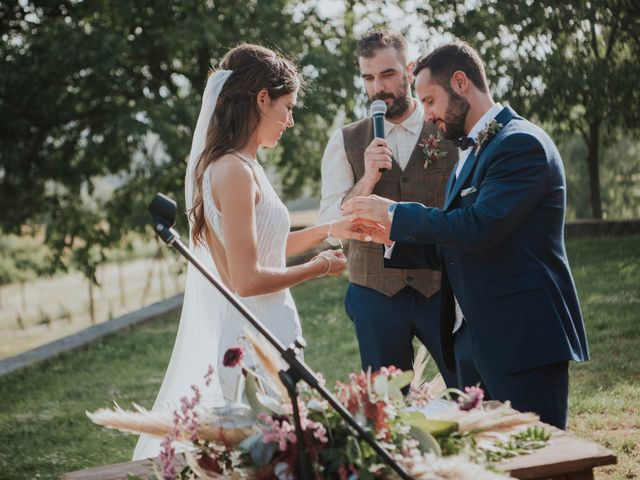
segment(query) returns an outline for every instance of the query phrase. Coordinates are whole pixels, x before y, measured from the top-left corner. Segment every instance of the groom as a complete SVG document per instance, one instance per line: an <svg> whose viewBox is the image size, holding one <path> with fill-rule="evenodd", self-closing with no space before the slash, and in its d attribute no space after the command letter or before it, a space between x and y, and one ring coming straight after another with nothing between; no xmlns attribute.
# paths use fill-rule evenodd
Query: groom
<svg viewBox="0 0 640 480"><path fill-rule="evenodd" d="M545 132L507 107L494 103L489 93L483 65L476 51L466 43L457 42L444 45L418 61L415 70L417 95L425 110L425 120L435 123L445 138L454 139L463 152L447 183L444 209L434 208L415 203L397 203L377 196L357 197L345 203L344 213L375 221L384 227L373 239L391 245L385 254L391 267L438 267L442 270L441 301L441 341L446 363L456 370L460 387L481 383L489 398L504 401L509 400L517 410L537 412L543 421L561 428L566 428L568 387L568 360L583 361L589 357L583 322L563 240L566 188L562 162L557 148Z"/></svg>

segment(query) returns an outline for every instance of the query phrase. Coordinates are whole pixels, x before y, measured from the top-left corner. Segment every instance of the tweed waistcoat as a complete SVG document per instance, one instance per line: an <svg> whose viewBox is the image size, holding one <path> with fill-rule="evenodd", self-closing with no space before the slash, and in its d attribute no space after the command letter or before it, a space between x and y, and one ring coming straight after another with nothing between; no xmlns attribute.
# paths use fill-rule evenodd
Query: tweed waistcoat
<svg viewBox="0 0 640 480"><path fill-rule="evenodd" d="M418 141L403 172L395 160L391 169L383 173L372 193L396 201L418 202L430 206L442 208L444 201L447 180L458 158L458 150L451 142L443 140L440 148L448 153L424 169L425 156ZM440 287L440 272L426 269L385 269L383 263L383 246L377 244L352 240L349 246L348 262L350 282L374 289L388 296L394 295L406 286L410 286L429 298L438 292ZM373 139L373 124L371 119L367 118L346 126L342 130L346 155L357 182L365 175L364 152ZM424 123L419 139L437 134L435 125Z"/></svg>

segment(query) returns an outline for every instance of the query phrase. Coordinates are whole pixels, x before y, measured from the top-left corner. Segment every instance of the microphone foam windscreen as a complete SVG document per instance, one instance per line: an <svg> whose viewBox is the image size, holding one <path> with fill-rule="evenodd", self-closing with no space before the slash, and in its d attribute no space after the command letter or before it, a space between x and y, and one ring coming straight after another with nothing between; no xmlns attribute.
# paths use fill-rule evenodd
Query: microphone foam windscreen
<svg viewBox="0 0 640 480"><path fill-rule="evenodd" d="M386 103L382 100L376 100L371 103L370 109L370 113L371 115L380 114L385 115L387 111L387 107Z"/></svg>

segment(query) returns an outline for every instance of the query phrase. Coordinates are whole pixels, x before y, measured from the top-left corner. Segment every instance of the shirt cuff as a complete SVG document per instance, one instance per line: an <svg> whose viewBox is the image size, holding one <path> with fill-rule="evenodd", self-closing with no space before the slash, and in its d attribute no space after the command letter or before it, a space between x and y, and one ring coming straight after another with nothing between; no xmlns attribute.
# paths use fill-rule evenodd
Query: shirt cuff
<svg viewBox="0 0 640 480"><path fill-rule="evenodd" d="M384 247L385 251L384 256L385 259L391 259L391 258L395 244L395 240L390 246L384 245Z"/></svg>

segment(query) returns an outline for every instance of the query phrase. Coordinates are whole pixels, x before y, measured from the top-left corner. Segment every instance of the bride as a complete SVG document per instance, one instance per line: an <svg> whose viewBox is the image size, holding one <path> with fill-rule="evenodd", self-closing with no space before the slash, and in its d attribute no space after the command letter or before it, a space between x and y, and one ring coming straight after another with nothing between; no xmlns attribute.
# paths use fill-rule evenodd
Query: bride
<svg viewBox="0 0 640 480"><path fill-rule="evenodd" d="M287 60L268 49L257 45L243 44L230 50L220 62L220 69L210 75L205 90L187 167L185 193L190 226L190 243L197 256L231 289L240 296L243 303L287 346L301 334L301 326L289 287L317 277L340 274L345 267L345 257L341 250L326 250L302 265L286 267L286 257L306 251L329 237L364 240L365 233L354 230L347 219L291 232L288 211L275 192L257 158L258 147L274 147L286 129L294 126L292 110L296 103L300 82L296 68ZM182 314L176 340L169 365L153 408L157 410L178 408L180 398L190 393L193 383L201 389L203 406L221 406L233 399L239 369L222 368L222 358L227 348L237 344L239 335L249 323L189 264ZM160 440L142 435L134 451L133 460L157 456L160 451ZM205 387L203 378L210 364L214 367L214 382Z"/></svg>

